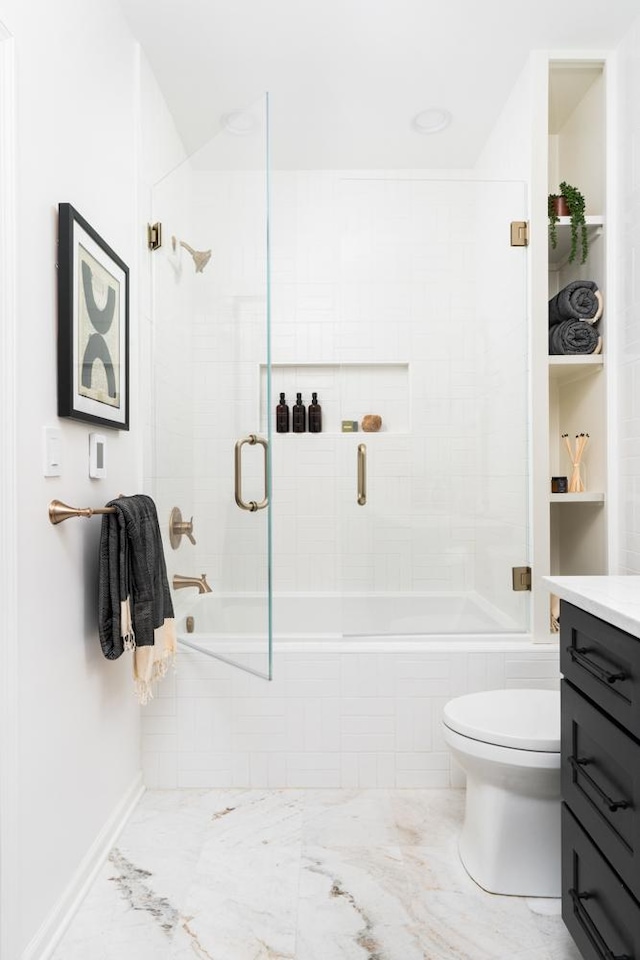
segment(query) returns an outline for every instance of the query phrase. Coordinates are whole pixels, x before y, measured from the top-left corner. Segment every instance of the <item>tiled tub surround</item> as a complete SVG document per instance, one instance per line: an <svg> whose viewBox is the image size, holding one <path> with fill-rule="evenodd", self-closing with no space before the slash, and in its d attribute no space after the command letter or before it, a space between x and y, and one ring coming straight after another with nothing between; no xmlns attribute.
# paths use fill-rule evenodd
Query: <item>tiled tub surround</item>
<svg viewBox="0 0 640 960"><path fill-rule="evenodd" d="M317 790L232 790L148 792L143 798L51 960L263 960L580 960L558 913L558 901L532 901L486 894L467 876L458 859L456 847L465 797L462 790L353 791Z"/></svg>
<svg viewBox="0 0 640 960"><path fill-rule="evenodd" d="M275 787L412 788L462 786L462 774L453 767L440 730L443 704L451 697L482 690L524 686L557 688L559 683L558 647L519 640L450 637L443 640L276 642L274 652L274 681L268 682L208 656L180 647L176 671L159 685L156 698L143 711L143 759L145 782L149 788Z"/></svg>

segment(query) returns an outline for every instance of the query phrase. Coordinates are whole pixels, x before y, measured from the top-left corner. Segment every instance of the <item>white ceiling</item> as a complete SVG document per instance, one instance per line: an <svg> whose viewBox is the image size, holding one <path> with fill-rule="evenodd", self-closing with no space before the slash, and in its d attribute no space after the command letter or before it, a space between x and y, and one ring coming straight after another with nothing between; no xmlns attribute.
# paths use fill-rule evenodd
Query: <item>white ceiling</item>
<svg viewBox="0 0 640 960"><path fill-rule="evenodd" d="M189 153L198 149L220 130L220 116L248 105L269 90L272 122L272 154L274 166L300 168L465 168L474 163L531 49L602 51L616 46L640 12L637 0L440 0L226 0L119 0L134 34L141 42ZM454 121L446 132L429 137L411 132L412 116L434 105L452 112Z"/></svg>

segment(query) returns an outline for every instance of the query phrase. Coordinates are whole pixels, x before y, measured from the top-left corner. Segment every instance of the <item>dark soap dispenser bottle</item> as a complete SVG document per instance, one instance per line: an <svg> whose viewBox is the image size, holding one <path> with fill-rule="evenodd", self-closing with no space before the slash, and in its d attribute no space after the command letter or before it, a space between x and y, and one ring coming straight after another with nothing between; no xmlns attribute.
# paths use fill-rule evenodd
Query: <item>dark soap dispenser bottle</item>
<svg viewBox="0 0 640 960"><path fill-rule="evenodd" d="M296 403L293 408L293 432L305 432L306 428L306 409L302 402L302 397L301 393L297 393L296 398Z"/></svg>
<svg viewBox="0 0 640 960"><path fill-rule="evenodd" d="M290 428L290 411L288 406L285 401L285 395L282 391L280 394L280 401L276 408L276 432L281 433L289 432Z"/></svg>
<svg viewBox="0 0 640 960"><path fill-rule="evenodd" d="M317 433L322 431L322 409L317 399L317 392L312 392L312 402L309 406L308 411L308 428L310 433Z"/></svg>

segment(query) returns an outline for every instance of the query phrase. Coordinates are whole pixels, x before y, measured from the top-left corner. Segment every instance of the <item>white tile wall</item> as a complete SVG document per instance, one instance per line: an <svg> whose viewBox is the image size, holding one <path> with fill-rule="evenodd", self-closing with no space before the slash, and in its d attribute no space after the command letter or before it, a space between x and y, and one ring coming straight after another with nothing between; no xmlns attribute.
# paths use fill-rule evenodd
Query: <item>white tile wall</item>
<svg viewBox="0 0 640 960"><path fill-rule="evenodd" d="M509 567L524 560L526 540L525 438L512 428L527 379L524 328L515 335L512 281L499 297L485 290L503 286L505 264L480 261L471 223L480 188L477 184L362 176L332 172L274 172L272 192L272 357L275 364L359 363L346 377L316 366L317 388L330 431L319 437L274 437L274 532L277 548L273 586L283 590L478 590L494 604L504 604L519 626L526 626L522 598L512 598L509 585ZM197 478L186 494L202 535L179 559L206 571L211 582L224 592L257 589L264 581L261 532L252 539L234 504L232 461L235 439L262 428L260 362L264 362L265 279L262 178L248 173L199 173L195 178L191 229L199 246L214 248L213 258L203 274L192 280L193 356L180 397L193 396L193 461L185 443L165 444L159 475L168 477L175 449L175 476ZM385 413L387 432L372 437L336 434L339 419L356 418L379 409ZM355 503L356 443L364 438L369 446L369 499L365 524ZM308 369L300 365L272 384L272 405L283 388L291 405L297 388L309 394ZM158 414L174 437L184 410L172 411L168 381L164 408ZM417 517L439 518L438 536L415 521ZM399 363L377 375L374 363ZM304 371L305 383L293 384L295 369ZM169 344L172 363L180 355L177 343ZM495 211L495 188L486 202Z"/></svg>
<svg viewBox="0 0 640 960"><path fill-rule="evenodd" d="M507 687L558 688L559 679L558 648L527 643L506 645L501 649L484 649L480 639L467 650L411 652L275 653L275 681L267 682L217 660L180 648L176 675L163 681L143 717L143 756L146 784L152 788L233 786L252 787L440 787L461 783L461 772L451 761L441 730L442 709L449 698L469 692Z"/></svg>

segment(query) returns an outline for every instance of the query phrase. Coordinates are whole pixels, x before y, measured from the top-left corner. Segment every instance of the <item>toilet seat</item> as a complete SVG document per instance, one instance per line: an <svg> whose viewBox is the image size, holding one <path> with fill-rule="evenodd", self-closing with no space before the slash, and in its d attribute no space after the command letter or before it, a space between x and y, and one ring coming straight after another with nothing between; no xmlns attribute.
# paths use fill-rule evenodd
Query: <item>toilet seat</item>
<svg viewBox="0 0 640 960"><path fill-rule="evenodd" d="M501 746L474 739L460 734L444 725L444 738L447 744L458 756L458 760L462 763L462 756L467 767L471 764L479 762L511 768L515 777L517 770L547 770L551 771L560 769L560 753L556 751L537 751Z"/></svg>
<svg viewBox="0 0 640 960"><path fill-rule="evenodd" d="M468 694L449 701L444 707L443 722L449 729L462 736L488 744L517 750L560 753L560 696L558 691L523 689L509 689Z"/></svg>

